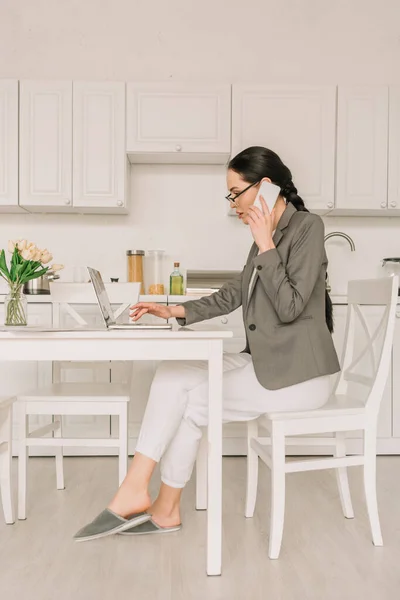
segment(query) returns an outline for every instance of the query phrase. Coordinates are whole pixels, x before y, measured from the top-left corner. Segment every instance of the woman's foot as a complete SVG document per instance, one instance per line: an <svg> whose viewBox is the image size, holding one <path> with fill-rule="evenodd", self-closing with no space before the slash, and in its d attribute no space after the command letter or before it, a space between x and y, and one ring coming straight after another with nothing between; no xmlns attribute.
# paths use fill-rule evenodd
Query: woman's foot
<svg viewBox="0 0 400 600"><path fill-rule="evenodd" d="M126 518L134 514L146 511L151 507L151 498L147 491L143 491L143 489L136 489L134 486L130 485L124 481L121 485L113 499L108 506L110 510L120 516Z"/></svg>
<svg viewBox="0 0 400 600"><path fill-rule="evenodd" d="M146 511L152 516L152 520L159 526L163 528L175 527L181 524L179 505L169 506L157 499Z"/></svg>

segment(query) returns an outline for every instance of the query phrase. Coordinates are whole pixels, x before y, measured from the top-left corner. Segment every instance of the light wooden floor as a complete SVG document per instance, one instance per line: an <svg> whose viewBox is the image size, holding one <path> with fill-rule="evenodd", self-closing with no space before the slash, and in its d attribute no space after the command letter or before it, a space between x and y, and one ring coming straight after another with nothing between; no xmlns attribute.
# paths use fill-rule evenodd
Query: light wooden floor
<svg viewBox="0 0 400 600"><path fill-rule="evenodd" d="M205 575L205 513L194 511L194 484L190 483L184 495L183 512L184 529L180 532L160 537L142 537L135 539L120 536L79 544L73 543L71 535L103 509L115 489L117 466L115 458L65 458L66 491L55 490L54 460L47 458L31 458L29 464L28 519L9 527L0 520L0 596L2 600L103 600L107 599L170 600L335 600L394 600L400 593L400 457L381 457L378 461L378 480L381 518L385 547L376 549L372 546L363 496L361 470L354 467L350 472L356 519L347 521L342 517L333 471L288 474L286 518L282 552L279 560L271 561L267 558L269 477L265 467L261 467L261 484L255 518L247 520L243 517L245 462L243 458L224 458L224 521L223 576L210 578Z"/></svg>

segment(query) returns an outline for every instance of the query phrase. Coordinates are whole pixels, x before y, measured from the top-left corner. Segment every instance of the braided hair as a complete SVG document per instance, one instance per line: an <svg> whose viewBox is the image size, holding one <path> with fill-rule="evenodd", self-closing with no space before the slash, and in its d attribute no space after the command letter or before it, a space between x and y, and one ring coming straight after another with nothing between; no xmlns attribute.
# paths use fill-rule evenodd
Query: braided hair
<svg viewBox="0 0 400 600"><path fill-rule="evenodd" d="M264 147L254 146L244 150L230 160L227 167L240 175L245 182L256 184L266 177L281 188L281 195L285 198L286 202L293 204L297 211L309 212L305 205L304 200L298 195L298 191L293 182L292 173L276 153L271 150ZM333 307L331 299L327 290L325 290L325 316L328 329L332 334L334 329L333 316Z"/></svg>

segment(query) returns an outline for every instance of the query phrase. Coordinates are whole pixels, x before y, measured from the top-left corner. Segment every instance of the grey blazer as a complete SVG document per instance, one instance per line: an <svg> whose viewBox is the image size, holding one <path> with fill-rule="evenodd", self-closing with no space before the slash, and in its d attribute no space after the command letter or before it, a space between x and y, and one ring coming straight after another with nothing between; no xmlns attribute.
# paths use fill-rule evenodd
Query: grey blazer
<svg viewBox="0 0 400 600"><path fill-rule="evenodd" d="M177 320L180 325L188 325L232 312L242 305L246 337L246 348L242 351L251 353L256 376L262 386L272 390L282 388L320 376L338 372L340 368L333 342L325 320L325 279L327 260L324 244L324 224L320 217L311 213L297 211L290 202L278 222L273 239L276 248L259 254L257 244L252 245L246 264L238 276L225 284L212 295L184 303L186 318ZM251 292L248 299L248 289L253 269L257 269Z"/></svg>

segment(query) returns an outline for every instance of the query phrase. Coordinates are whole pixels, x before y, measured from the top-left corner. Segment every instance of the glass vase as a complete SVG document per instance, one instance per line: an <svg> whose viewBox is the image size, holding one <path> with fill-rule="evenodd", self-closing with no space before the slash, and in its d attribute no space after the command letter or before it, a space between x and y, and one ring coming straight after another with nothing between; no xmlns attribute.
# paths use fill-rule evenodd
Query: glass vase
<svg viewBox="0 0 400 600"><path fill-rule="evenodd" d="M10 284L9 287L9 292L5 299L4 307L5 317L5 326L27 326L27 299L24 293L22 284L14 285Z"/></svg>

